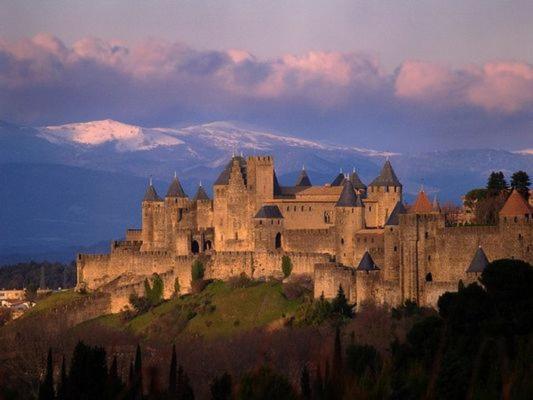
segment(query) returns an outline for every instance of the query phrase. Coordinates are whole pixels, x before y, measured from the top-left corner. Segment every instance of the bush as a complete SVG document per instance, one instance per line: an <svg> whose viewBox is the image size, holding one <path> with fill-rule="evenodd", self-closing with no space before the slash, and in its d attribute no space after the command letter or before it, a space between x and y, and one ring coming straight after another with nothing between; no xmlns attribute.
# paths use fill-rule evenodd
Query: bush
<svg viewBox="0 0 533 400"><path fill-rule="evenodd" d="M250 287L256 284L257 283L250 278L244 273L242 273L238 276L234 276L230 277L227 283L230 288L245 288Z"/></svg>
<svg viewBox="0 0 533 400"><path fill-rule="evenodd" d="M178 297L177 296L179 295L181 287L180 286L179 277L176 276L174 283L174 296Z"/></svg>
<svg viewBox="0 0 533 400"><path fill-rule="evenodd" d="M289 256L285 255L282 258L282 266L281 266L284 277L287 278L291 274L293 267L292 262Z"/></svg>
<svg viewBox="0 0 533 400"><path fill-rule="evenodd" d="M146 312L150 309L151 305L147 298L143 296L139 296L135 293L131 293L129 299L130 303L137 313L137 314L141 314Z"/></svg>
<svg viewBox="0 0 533 400"><path fill-rule="evenodd" d="M155 306L159 305L162 301L163 297L163 290L164 286L163 282L161 278L158 274L154 273L151 279L152 284L150 285L148 279L145 279L144 285L145 287L145 296L151 306Z"/></svg>
<svg viewBox="0 0 533 400"><path fill-rule="evenodd" d="M239 400L272 399L284 399L288 400L298 398L287 378L273 371L267 367L261 367L259 370L245 374L241 380L236 398Z"/></svg>
<svg viewBox="0 0 533 400"><path fill-rule="evenodd" d="M192 282L195 282L203 279L204 277L205 269L203 263L199 260L195 260L192 265L191 268L191 274Z"/></svg>
<svg viewBox="0 0 533 400"><path fill-rule="evenodd" d="M323 293L318 300L311 300L303 305L304 309L303 316L303 322L308 325L319 325L331 317L333 313L332 304L325 299Z"/></svg>

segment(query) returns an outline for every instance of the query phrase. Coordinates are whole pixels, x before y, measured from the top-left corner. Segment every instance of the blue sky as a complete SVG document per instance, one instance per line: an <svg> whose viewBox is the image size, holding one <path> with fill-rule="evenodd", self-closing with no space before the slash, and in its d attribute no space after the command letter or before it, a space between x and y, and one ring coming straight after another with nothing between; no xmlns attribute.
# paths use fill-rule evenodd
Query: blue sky
<svg viewBox="0 0 533 400"><path fill-rule="evenodd" d="M91 1L0 1L0 119L29 124L48 124L107 118L146 125L171 125L229 119L302 136L388 150L431 150L444 148L489 147L516 149L533 147L533 1Z"/></svg>

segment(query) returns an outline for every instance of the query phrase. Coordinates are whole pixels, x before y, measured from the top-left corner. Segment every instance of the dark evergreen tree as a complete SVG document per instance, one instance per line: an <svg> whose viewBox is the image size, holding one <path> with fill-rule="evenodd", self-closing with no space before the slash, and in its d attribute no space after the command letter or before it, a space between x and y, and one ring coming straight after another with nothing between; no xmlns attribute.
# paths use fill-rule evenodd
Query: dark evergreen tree
<svg viewBox="0 0 533 400"><path fill-rule="evenodd" d="M304 365L301 372L300 381L300 387L301 397L306 400L310 400L311 398L311 394L310 379L309 370L307 366L308 365Z"/></svg>
<svg viewBox="0 0 533 400"><path fill-rule="evenodd" d="M39 391L38 398L40 400L53 400L55 396L54 390L53 371L53 367L52 352L50 348L47 357L47 364L44 379L41 383L39 387Z"/></svg>
<svg viewBox="0 0 533 400"><path fill-rule="evenodd" d="M529 198L529 187L531 183L528 174L524 171L517 171L512 175L511 180L511 187L517 190L527 201Z"/></svg>
<svg viewBox="0 0 533 400"><path fill-rule="evenodd" d="M282 399L287 400L296 399L297 397L292 387L286 378L267 367L262 367L255 371L245 374L241 380L236 398L239 400L259 400Z"/></svg>
<svg viewBox="0 0 533 400"><path fill-rule="evenodd" d="M231 377L228 373L224 373L223 375L214 379L210 387L211 395L212 400L230 400L232 397L232 381Z"/></svg>
<svg viewBox="0 0 533 400"><path fill-rule="evenodd" d="M117 398L123 389L124 385L119 375L117 357L114 355L111 366L109 370L108 377L107 391L109 399L113 399Z"/></svg>
<svg viewBox="0 0 533 400"><path fill-rule="evenodd" d="M71 364L68 377L68 397L72 399L79 399L102 398L105 396L108 377L107 362L106 353L104 349L99 347L92 347L87 345L80 341L76 346L71 360Z"/></svg>
<svg viewBox="0 0 533 400"><path fill-rule="evenodd" d="M177 386L177 364L176 349L174 344L172 348L172 353L169 372L168 389L168 393L171 397L172 396L176 394Z"/></svg>
<svg viewBox="0 0 533 400"><path fill-rule="evenodd" d="M491 195L495 195L508 188L508 185L505 179L503 172L499 171L500 172L495 172L493 171L490 175L488 179L487 185L487 189Z"/></svg>
<svg viewBox="0 0 533 400"><path fill-rule="evenodd" d="M142 399L143 395L143 379L142 358L140 345L137 345L134 365L133 382L133 397L135 400Z"/></svg>
<svg viewBox="0 0 533 400"><path fill-rule="evenodd" d="M66 400L68 397L67 391L68 385L67 379L68 380L66 368L66 363L65 356L63 356L62 361L60 376L60 381L58 385L57 392L57 399L60 400Z"/></svg>
<svg viewBox="0 0 533 400"><path fill-rule="evenodd" d="M320 364L318 364L317 367L315 378L313 383L312 396L313 400L322 400L324 397L324 383L321 371Z"/></svg>
<svg viewBox="0 0 533 400"><path fill-rule="evenodd" d="M188 375L184 371L181 364L178 369L177 389L176 392L176 399L181 400L194 400L194 393L192 388L190 382Z"/></svg>
<svg viewBox="0 0 533 400"><path fill-rule="evenodd" d="M333 300L332 305L333 312L343 318L353 318L355 314L354 311L355 304L349 304L343 289L340 284L337 295Z"/></svg>

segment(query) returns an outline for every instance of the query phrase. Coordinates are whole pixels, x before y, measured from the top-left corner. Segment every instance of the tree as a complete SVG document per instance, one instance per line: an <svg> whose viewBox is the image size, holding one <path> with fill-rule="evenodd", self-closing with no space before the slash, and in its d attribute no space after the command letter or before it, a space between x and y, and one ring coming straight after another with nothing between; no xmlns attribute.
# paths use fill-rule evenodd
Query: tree
<svg viewBox="0 0 533 400"><path fill-rule="evenodd" d="M145 289L145 295L151 307L157 306L162 302L163 294L164 284L160 276L156 273L154 273L151 278L151 286L149 280L145 279L144 285Z"/></svg>
<svg viewBox="0 0 533 400"><path fill-rule="evenodd" d="M337 295L332 302L332 306L333 312L337 314L343 318L353 318L355 314L354 311L355 304L349 304L343 289L340 284Z"/></svg>
<svg viewBox="0 0 533 400"><path fill-rule="evenodd" d="M107 391L109 399L113 399L118 398L124 386L124 385L119 375L117 357L114 355L111 366L109 370L108 377Z"/></svg>
<svg viewBox="0 0 533 400"><path fill-rule="evenodd" d="M133 367L133 369L129 371L131 375L130 382L131 399L136 400L142 399L143 395L143 379L142 356L141 349L138 343L136 351Z"/></svg>
<svg viewBox="0 0 533 400"><path fill-rule="evenodd" d="M29 283L26 287L25 289L24 296L27 301L35 302L37 298L37 291L39 287L36 283Z"/></svg>
<svg viewBox="0 0 533 400"><path fill-rule="evenodd" d="M281 266L284 277L287 278L291 274L293 267L292 262L289 256L285 255L282 258L282 266Z"/></svg>
<svg viewBox="0 0 533 400"><path fill-rule="evenodd" d="M60 374L60 381L58 385L57 392L57 399L60 400L66 400L68 397L67 387L68 387L67 377L66 364L65 356L62 357L62 362Z"/></svg>
<svg viewBox="0 0 533 400"><path fill-rule="evenodd" d="M322 377L320 364L318 364L315 377L313 384L313 388L312 392L313 396L313 399L318 400L320 400L324 398L324 382Z"/></svg>
<svg viewBox="0 0 533 400"><path fill-rule="evenodd" d="M199 260L195 260L192 264L191 269L191 277L193 282L195 282L203 279L204 278L205 270L203 263Z"/></svg>
<svg viewBox="0 0 533 400"><path fill-rule="evenodd" d="M527 201L529 198L529 187L531 183L528 174L524 171L521 170L514 173L511 178L511 187L517 190Z"/></svg>
<svg viewBox="0 0 533 400"><path fill-rule="evenodd" d="M490 175L488 179L487 185L487 189L491 195L495 195L508 188L508 185L505 179L503 172L499 171L500 172L495 172L493 171Z"/></svg>
<svg viewBox="0 0 533 400"><path fill-rule="evenodd" d="M176 393L177 387L177 364L176 349L174 344L172 348L172 353L169 371L169 381L168 392L170 396L172 396Z"/></svg>
<svg viewBox="0 0 533 400"><path fill-rule="evenodd" d="M224 373L223 375L214 379L210 387L211 395L212 400L230 400L232 397L232 381L231 377L228 373Z"/></svg>
<svg viewBox="0 0 533 400"><path fill-rule="evenodd" d="M192 388L190 382L188 375L184 371L181 364L178 369L177 387L176 394L176 398L179 400L194 400L194 393Z"/></svg>
<svg viewBox="0 0 533 400"><path fill-rule="evenodd" d="M47 359L47 365L44 379L41 383L39 387L39 391L38 398L40 400L54 400L55 395L54 390L53 371L53 367L52 352L49 348Z"/></svg>
<svg viewBox="0 0 533 400"><path fill-rule="evenodd" d="M236 398L239 400L259 400L282 399L289 400L296 399L297 397L292 387L286 378L270 369L269 367L264 366L256 370L245 374L241 380Z"/></svg>
<svg viewBox="0 0 533 400"><path fill-rule="evenodd" d="M87 398L101 398L105 396L108 379L107 359L105 349L100 347L91 347L80 341L76 346L72 355L68 378L68 398Z"/></svg>
<svg viewBox="0 0 533 400"><path fill-rule="evenodd" d="M300 381L300 387L301 397L306 400L310 400L311 398L311 394L310 379L309 370L307 366L308 365L304 365L301 372Z"/></svg>

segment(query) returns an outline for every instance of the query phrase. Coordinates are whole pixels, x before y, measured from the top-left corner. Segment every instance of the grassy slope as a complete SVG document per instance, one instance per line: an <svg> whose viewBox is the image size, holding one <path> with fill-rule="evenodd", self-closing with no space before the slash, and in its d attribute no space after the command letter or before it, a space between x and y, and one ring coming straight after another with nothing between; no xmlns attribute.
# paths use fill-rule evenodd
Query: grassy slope
<svg viewBox="0 0 533 400"><path fill-rule="evenodd" d="M88 329L93 323L113 330L126 331L136 335L151 339L160 338L166 339L181 335L199 336L210 338L230 335L266 326L296 313L303 299L289 300L283 295L281 284L276 282L258 283L246 288L231 288L226 283L218 281L211 284L199 294L189 295L167 301L150 311L125 322L122 314L106 315L85 323L76 329Z"/></svg>

